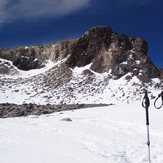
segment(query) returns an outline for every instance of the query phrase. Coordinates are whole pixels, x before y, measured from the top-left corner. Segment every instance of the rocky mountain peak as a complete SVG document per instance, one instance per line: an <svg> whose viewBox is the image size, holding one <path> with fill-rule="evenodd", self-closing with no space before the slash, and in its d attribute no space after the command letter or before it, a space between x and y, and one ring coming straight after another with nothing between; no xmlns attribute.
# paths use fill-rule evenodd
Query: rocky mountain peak
<svg viewBox="0 0 163 163"><path fill-rule="evenodd" d="M110 71L112 75L116 76L118 78L130 72L134 75L140 75L146 78L155 78L160 76L160 72L151 61L147 55L148 49L148 44L143 38L131 36L129 37L123 34L119 36L117 33L113 32L111 28L106 26L98 26L92 28L85 32L85 33L77 42L72 49L72 53L67 62L67 66L72 67L78 66L79 67L84 66L92 62L91 70L100 73Z"/></svg>
<svg viewBox="0 0 163 163"><path fill-rule="evenodd" d="M0 58L11 60L15 66L22 70L28 70L33 69L40 68L45 66L47 60L52 60L50 61L56 62L64 58L68 57L66 65L71 68L78 67L82 67L91 63L92 64L90 68L91 70L99 73L110 72L114 77L118 78L130 72L132 76L138 76L141 78L143 77L147 79L160 77L161 71L154 65L150 59L147 54L148 50L148 46L147 42L143 39L139 37L129 36L129 37L123 34L119 35L113 31L111 27L105 26L96 26L88 30L87 30L81 38L73 40L62 41L54 44L39 46L22 47L2 49L0 51Z"/></svg>
<svg viewBox="0 0 163 163"><path fill-rule="evenodd" d="M78 67L84 66L92 62L93 62L94 59L98 57L102 50L108 50L109 47L111 43L112 28L105 26L96 26L98 27L94 27L85 32L83 36L80 38L76 44L72 49L72 53L70 57L67 62L67 65L71 67L79 66Z"/></svg>
<svg viewBox="0 0 163 163"><path fill-rule="evenodd" d="M98 42L105 41L109 41L105 43L108 44L110 39L110 37L112 33L113 32L111 27L105 26L96 26L94 27L93 27L90 29L86 31L82 37L84 39L88 41L89 42L91 40L96 40Z"/></svg>

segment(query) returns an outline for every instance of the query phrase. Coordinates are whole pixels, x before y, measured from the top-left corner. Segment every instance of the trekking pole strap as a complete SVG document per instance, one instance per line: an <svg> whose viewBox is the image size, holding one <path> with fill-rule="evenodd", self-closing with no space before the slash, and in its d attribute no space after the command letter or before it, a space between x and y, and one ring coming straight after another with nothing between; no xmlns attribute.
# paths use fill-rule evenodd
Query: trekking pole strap
<svg viewBox="0 0 163 163"><path fill-rule="evenodd" d="M147 90L145 90L145 94L142 102L142 106L146 109L148 109L149 105L150 107L150 102L148 96Z"/></svg>
<svg viewBox="0 0 163 163"><path fill-rule="evenodd" d="M146 113L146 125L149 125L149 118L148 107L150 106L150 102L148 96L147 90L145 90L145 94L142 102L142 105L145 109Z"/></svg>
<svg viewBox="0 0 163 163"><path fill-rule="evenodd" d="M163 105L163 90L158 96L154 102L154 106L156 109L160 109ZM161 98L161 104L158 108L156 105L156 104L159 98Z"/></svg>

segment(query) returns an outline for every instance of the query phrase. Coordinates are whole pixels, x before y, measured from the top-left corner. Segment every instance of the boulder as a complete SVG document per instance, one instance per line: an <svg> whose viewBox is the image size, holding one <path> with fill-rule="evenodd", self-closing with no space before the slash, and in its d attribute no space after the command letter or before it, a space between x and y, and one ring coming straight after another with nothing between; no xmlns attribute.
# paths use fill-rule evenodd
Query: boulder
<svg viewBox="0 0 163 163"><path fill-rule="evenodd" d="M69 118L63 118L65 119L61 119L61 121L69 121L67 122L73 121Z"/></svg>

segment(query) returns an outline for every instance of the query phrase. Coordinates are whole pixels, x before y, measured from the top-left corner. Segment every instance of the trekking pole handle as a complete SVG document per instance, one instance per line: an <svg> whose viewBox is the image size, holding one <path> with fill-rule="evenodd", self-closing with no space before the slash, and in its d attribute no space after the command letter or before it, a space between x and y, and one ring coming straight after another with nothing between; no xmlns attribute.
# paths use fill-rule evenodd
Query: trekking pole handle
<svg viewBox="0 0 163 163"><path fill-rule="evenodd" d="M142 102L142 106L145 108L146 112L146 125L149 125L149 116L148 109L150 105L150 102L148 96L147 90L145 90L145 94Z"/></svg>
<svg viewBox="0 0 163 163"><path fill-rule="evenodd" d="M145 90L145 94L142 102L142 106L146 109L148 109L149 105L150 107L150 102L148 96L147 90Z"/></svg>
<svg viewBox="0 0 163 163"><path fill-rule="evenodd" d="M163 90L158 96L154 102L154 106L156 109L160 109L163 105ZM156 103L159 98L161 98L162 102L160 106L158 107L157 108Z"/></svg>

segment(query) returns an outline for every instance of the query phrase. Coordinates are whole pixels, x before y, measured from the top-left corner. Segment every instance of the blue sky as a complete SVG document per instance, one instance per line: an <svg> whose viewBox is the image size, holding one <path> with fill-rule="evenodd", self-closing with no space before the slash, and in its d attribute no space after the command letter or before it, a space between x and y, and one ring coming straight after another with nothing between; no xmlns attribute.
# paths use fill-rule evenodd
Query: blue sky
<svg viewBox="0 0 163 163"><path fill-rule="evenodd" d="M106 25L111 27L113 31L117 32L119 34L125 34L128 36L136 36L144 38L148 42L149 48L148 55L156 66L163 69L163 0L30 0L26 1L18 0L0 0L0 48L23 46L36 45L41 45L53 43L63 40L72 39L78 38L82 36L85 31L94 26L101 25Z"/></svg>

